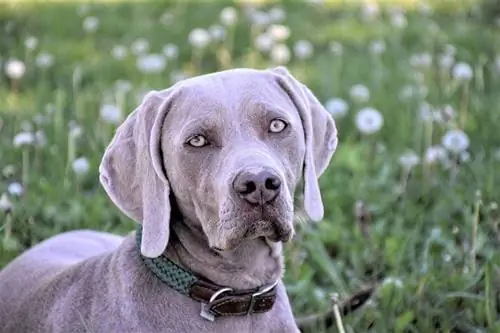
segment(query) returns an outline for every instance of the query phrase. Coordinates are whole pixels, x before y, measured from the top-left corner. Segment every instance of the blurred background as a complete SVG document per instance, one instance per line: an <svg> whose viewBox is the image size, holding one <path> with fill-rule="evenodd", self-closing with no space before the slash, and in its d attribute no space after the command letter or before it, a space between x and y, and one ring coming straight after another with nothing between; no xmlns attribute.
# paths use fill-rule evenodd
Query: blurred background
<svg viewBox="0 0 500 333"><path fill-rule="evenodd" d="M323 222L301 225L294 243L286 245L286 282L296 317L326 312L331 306L330 293L337 293L340 302L347 302L360 291L372 288L371 298L355 311L342 314L342 324L327 328L319 321L308 332L500 332L500 214L497 203L500 197L500 106L500 4L499 0L439 1L395 0L315 1L92 1L0 1L0 268L28 247L59 232L79 228L91 228L124 234L133 230L135 224L120 213L105 194L98 181L98 164L116 128L150 89L161 89L190 76L236 67L264 68L283 64L315 93L337 122L340 138L339 147L321 182L326 212Z"/></svg>

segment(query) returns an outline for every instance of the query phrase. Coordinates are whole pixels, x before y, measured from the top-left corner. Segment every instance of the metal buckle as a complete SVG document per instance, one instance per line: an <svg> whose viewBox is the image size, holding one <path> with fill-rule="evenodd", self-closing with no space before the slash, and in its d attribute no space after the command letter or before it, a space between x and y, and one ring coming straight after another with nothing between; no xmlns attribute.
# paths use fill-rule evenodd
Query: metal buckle
<svg viewBox="0 0 500 333"><path fill-rule="evenodd" d="M266 286L262 286L259 290L251 295L251 298L248 309L247 310L246 315L250 314L253 309L255 302L255 297L259 296L273 289L278 283L278 281L275 281L275 282Z"/></svg>
<svg viewBox="0 0 500 333"><path fill-rule="evenodd" d="M231 288L222 288L213 294L210 299L208 303L201 303L201 309L200 316L208 320L213 322L215 319L214 313L211 310L212 302L216 300L219 296L226 292L231 292L234 290Z"/></svg>

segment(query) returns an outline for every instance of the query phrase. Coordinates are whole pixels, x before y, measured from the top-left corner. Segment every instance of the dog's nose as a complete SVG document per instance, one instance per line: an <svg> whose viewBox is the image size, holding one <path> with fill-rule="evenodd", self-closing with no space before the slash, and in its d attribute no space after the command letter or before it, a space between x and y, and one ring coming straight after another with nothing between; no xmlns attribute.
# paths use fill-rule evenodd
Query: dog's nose
<svg viewBox="0 0 500 333"><path fill-rule="evenodd" d="M281 179L274 173L266 170L255 173L244 171L238 175L237 175L233 183L233 187L236 193L237 193L246 201L253 205L261 205L272 202L279 194L281 187Z"/></svg>

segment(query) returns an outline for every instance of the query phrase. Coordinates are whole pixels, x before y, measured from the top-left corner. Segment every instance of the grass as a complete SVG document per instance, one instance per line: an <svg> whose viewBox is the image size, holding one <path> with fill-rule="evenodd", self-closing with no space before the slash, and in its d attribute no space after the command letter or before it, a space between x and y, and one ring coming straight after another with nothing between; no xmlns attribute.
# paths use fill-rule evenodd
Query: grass
<svg viewBox="0 0 500 333"><path fill-rule="evenodd" d="M411 2L404 3L406 26L394 27L394 2L385 1L381 14L368 23L362 19L363 6L313 5L289 1L261 6L262 11L280 7L286 15L282 23L292 32L285 42L291 49L297 40L309 40L315 48L311 58L303 59L294 54L285 65L325 103L334 96L349 103L348 115L336 118L340 136L339 148L320 182L327 212L323 222L301 226L296 240L286 247L287 269L285 279L296 316L318 313L330 307L329 293L336 292L342 301L365 286L376 285L372 300L356 311L343 317L345 332L500 332L500 217L498 206L500 179L496 174L500 166L500 94L500 63L494 63L500 47L499 27L481 19L472 2L436 2L426 14ZM187 40L190 30L218 24L220 11L231 2L155 2L94 4L87 7L72 3L20 3L0 4L0 55L3 64L0 76L0 195L4 192L14 208L0 214L0 268L25 249L56 233L77 228L92 228L124 234L135 226L114 207L98 183L98 163L117 125L100 118L100 106L104 102L119 106L127 114L138 104L138 95L148 90L168 87L179 73L193 75L239 66L262 68L275 65L268 53L257 51L253 43L260 30L244 16L240 2L232 4L239 12L238 24L226 28L226 37L197 52ZM130 50L124 59L115 59L110 53L117 44L129 48L139 37L149 41L149 52L159 53L168 42L178 46L178 58L169 59L165 71L147 74L140 71ZM429 147L440 146L444 135L453 128L466 135L470 144L462 151L431 163L426 157ZM381 130L366 136L356 127L356 113L366 105L378 109L384 120ZM445 53L473 68L473 77L466 82L455 79L452 70L440 68L439 61ZM8 59L21 59L28 69L21 79L13 80L5 74ZM352 85L364 84L370 91L369 101L357 102L349 95ZM13 137L23 132L39 133L34 143L15 147ZM94 33L85 32L81 27L86 16L96 16L100 24ZM53 63L48 69L36 65L40 51L53 54ZM424 53L432 56L432 63L412 66L411 56ZM435 120L423 121L419 115L425 102L432 106ZM369 51L372 41L383 41L386 50L378 56ZM401 156L419 156L417 165L401 165ZM88 172L74 172L76 159L88 162ZM8 192L11 183L22 183L23 193L19 196ZM37 47L30 51L24 44L29 35L38 38ZM341 54L330 51L333 40L343 45ZM117 80L130 83L130 91L117 89ZM77 125L83 133L76 136ZM412 93L419 89L426 94Z"/></svg>

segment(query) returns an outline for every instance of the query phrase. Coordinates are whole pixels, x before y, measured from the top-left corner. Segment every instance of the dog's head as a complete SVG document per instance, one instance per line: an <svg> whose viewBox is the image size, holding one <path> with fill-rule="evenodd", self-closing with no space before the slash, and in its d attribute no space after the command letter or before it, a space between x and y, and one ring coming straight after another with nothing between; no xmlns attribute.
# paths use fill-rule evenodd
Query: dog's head
<svg viewBox="0 0 500 333"><path fill-rule="evenodd" d="M138 108L134 110L119 128L104 155L100 168L100 180L111 199L127 215L143 225L141 252L148 257L158 257L165 249L168 243L172 199L185 219L198 222L210 246L222 250L233 250L243 241L260 237L272 242L287 241L293 236L293 195L298 184L303 179L305 212L312 220L320 220L323 215L323 207L317 179L325 170L337 146L337 133L334 121L308 88L299 82L283 67L265 70L236 69L190 78L162 91L149 93Z"/></svg>

